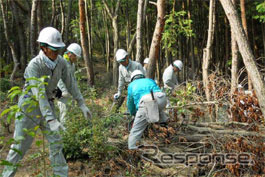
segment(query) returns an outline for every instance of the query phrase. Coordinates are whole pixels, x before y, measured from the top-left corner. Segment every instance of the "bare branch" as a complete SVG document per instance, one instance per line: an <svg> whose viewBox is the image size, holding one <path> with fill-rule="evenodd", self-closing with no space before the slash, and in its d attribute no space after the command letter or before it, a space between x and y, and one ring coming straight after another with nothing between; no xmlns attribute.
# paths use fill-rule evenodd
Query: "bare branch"
<svg viewBox="0 0 265 177"><path fill-rule="evenodd" d="M103 3L107 12L111 19L114 18L114 15L112 14L110 9L107 4L105 0L102 0Z"/></svg>
<svg viewBox="0 0 265 177"><path fill-rule="evenodd" d="M157 3L152 1L149 1L149 3L154 5L157 6Z"/></svg>

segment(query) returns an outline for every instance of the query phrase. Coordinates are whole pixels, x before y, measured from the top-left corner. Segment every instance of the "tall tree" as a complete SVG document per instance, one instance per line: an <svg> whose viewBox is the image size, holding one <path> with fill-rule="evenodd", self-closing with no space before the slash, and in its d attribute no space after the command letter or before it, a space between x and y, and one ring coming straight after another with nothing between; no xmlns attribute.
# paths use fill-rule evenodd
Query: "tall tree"
<svg viewBox="0 0 265 177"><path fill-rule="evenodd" d="M120 1L122 0L118 0L115 7L115 9L116 10L110 9L105 0L102 0L103 3L108 14L112 21L113 33L114 51L114 56L115 54L118 48L119 35L118 26L118 12L120 5ZM113 64L113 83L116 87L118 83L118 64L115 58L116 57L114 57Z"/></svg>
<svg viewBox="0 0 265 177"><path fill-rule="evenodd" d="M189 57L191 60L191 68L192 74L191 74L192 79L195 79L195 62L194 51L193 36L190 36L189 39L190 50ZM188 19L191 20L191 16L192 2L191 4L190 0L187 0L188 12ZM192 29L191 24L192 23L189 23L190 29Z"/></svg>
<svg viewBox="0 0 265 177"><path fill-rule="evenodd" d="M92 62L92 45L93 47L92 42L92 15L93 15L92 11L93 7L93 3L92 0L89 1L89 3L88 5L87 0L85 0L85 6L86 18L87 16L86 20L86 24L88 31L87 29L88 33L88 41L89 57ZM89 9L88 8L89 5Z"/></svg>
<svg viewBox="0 0 265 177"><path fill-rule="evenodd" d="M142 31L143 17L143 8L144 0L138 0L138 4L137 21L137 26L136 43L136 61L141 62L142 58L142 33L143 29Z"/></svg>
<svg viewBox="0 0 265 177"><path fill-rule="evenodd" d="M16 30L18 34L19 48L20 53L20 57L17 58L20 58L20 62L22 71L24 71L26 67L27 58L26 49L25 41L26 41L24 34L23 36L24 27L23 22L18 11L18 9L16 3L13 1L11 1L12 13L14 17L16 26Z"/></svg>
<svg viewBox="0 0 265 177"><path fill-rule="evenodd" d="M61 16L61 32L62 36L64 36L65 26L65 20L64 9L63 2L64 1L60 0L60 4Z"/></svg>
<svg viewBox="0 0 265 177"><path fill-rule="evenodd" d="M5 37L12 54L12 58L14 63L14 67L10 77L10 81L13 81L15 76L15 74L17 70L19 65L18 61L17 56L14 45L10 39L10 36L8 32L7 19L4 9L4 7L3 0L0 0L1 10L3 19L4 31Z"/></svg>
<svg viewBox="0 0 265 177"><path fill-rule="evenodd" d="M52 15L51 19L50 26L54 26L55 17L56 13L55 15L56 11L56 4L55 0L52 0Z"/></svg>
<svg viewBox="0 0 265 177"><path fill-rule="evenodd" d="M231 28L231 44L232 54L232 58L231 75L231 96L235 91L237 87L238 83L237 77L238 79L238 46L237 44L235 35L233 30ZM235 0L233 0L233 4L236 5L236 4Z"/></svg>
<svg viewBox="0 0 265 177"><path fill-rule="evenodd" d="M245 0L240 0L240 5L241 13L241 17L243 28L247 38L248 40L248 35L247 22L246 15L245 4Z"/></svg>
<svg viewBox="0 0 265 177"><path fill-rule="evenodd" d="M105 8L103 11L102 9L103 18L105 33L105 47L106 59L107 67L106 65L107 71L108 73L110 70L110 34L108 26L108 21L106 13L106 12Z"/></svg>
<svg viewBox="0 0 265 177"><path fill-rule="evenodd" d="M209 17L209 18L208 37L207 42L206 48L204 48L203 53L203 62L202 66L203 78L203 83L206 95L207 100L209 101L210 99L210 94L208 86L209 85L208 70L210 60L212 56L212 47L214 34L215 22L215 7L216 1L214 0L210 0Z"/></svg>
<svg viewBox="0 0 265 177"><path fill-rule="evenodd" d="M64 40L67 45L69 44L68 40L70 39L68 39L69 31L69 27L71 16L72 1L73 0L68 0L68 4L67 15L65 27L65 35Z"/></svg>
<svg viewBox="0 0 265 177"><path fill-rule="evenodd" d="M36 18L37 13L37 9L39 1L40 0L33 0L32 4L31 15L30 33L30 44L31 58L32 58L37 55L37 47L36 43L37 35L36 31L37 27L37 16Z"/></svg>
<svg viewBox="0 0 265 177"><path fill-rule="evenodd" d="M261 75L258 70L258 69L254 60L255 58L249 44L243 28L236 10L231 0L220 0L227 17L228 17L230 24L231 27L234 32L239 49L243 59L243 61L253 83L254 88L255 92L256 92L260 107L264 117L265 117L265 89L264 84L262 80Z"/></svg>
<svg viewBox="0 0 265 177"><path fill-rule="evenodd" d="M159 58L159 52L160 42L162 37L162 33L164 28L165 22L165 0L158 0L157 3L157 19L155 29L153 35L152 41L149 54L149 60L150 58L148 69L147 77L154 79L155 75L156 65L156 63Z"/></svg>
<svg viewBox="0 0 265 177"><path fill-rule="evenodd" d="M241 18L243 27L243 28L246 35L247 41L248 39L248 35L247 22L246 15L245 4L245 0L240 0ZM248 89L251 90L252 90L253 86L252 87L252 82L250 78L249 73L248 74Z"/></svg>
<svg viewBox="0 0 265 177"><path fill-rule="evenodd" d="M89 57L88 46L87 36L86 31L86 19L85 8L85 4L84 0L79 0L79 4L80 22L80 26L81 44L83 52L83 57L85 62L87 74L88 80L88 84L89 86L93 86L94 84L94 75L92 62Z"/></svg>

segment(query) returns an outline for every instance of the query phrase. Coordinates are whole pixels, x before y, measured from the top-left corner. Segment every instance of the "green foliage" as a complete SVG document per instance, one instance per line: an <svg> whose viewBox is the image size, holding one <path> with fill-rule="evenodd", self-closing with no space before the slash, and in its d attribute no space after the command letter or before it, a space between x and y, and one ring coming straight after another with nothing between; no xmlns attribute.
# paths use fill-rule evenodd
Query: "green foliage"
<svg viewBox="0 0 265 177"><path fill-rule="evenodd" d="M188 110L183 106L187 104L187 102L193 100L193 93L195 92L196 88L197 87L194 87L191 83L187 83L186 87L187 88L178 90L175 92L176 96L177 97L170 97L170 101L172 105L177 106L179 107L178 112L179 113L186 113Z"/></svg>
<svg viewBox="0 0 265 177"><path fill-rule="evenodd" d="M5 92L11 88L11 82L8 80L10 79L2 78L0 80L0 90L1 92Z"/></svg>
<svg viewBox="0 0 265 177"><path fill-rule="evenodd" d="M0 71L0 72L4 72L6 76L12 73L13 67L13 63L9 64L5 64L5 65Z"/></svg>
<svg viewBox="0 0 265 177"><path fill-rule="evenodd" d="M48 78L48 76L44 76L40 78L29 78L25 80L28 81L28 82L32 80L36 81L36 84L34 85L30 85L23 90L19 87L17 86L11 88L8 92L8 99L9 97L12 103L13 101L13 99L18 96L27 97L24 102L22 106L27 106L26 112L30 112L38 106L38 101L40 97L43 97L44 93L45 90L43 86L48 84L48 83L44 81ZM14 118L16 113L19 112L23 112L20 107L17 106L19 105L13 105L6 109L1 113L0 117L2 117L5 115L7 115L7 122L10 122L12 117L13 118ZM36 88L39 90L37 98L36 96L29 93L29 92L32 88ZM21 120L22 116L21 116L16 117Z"/></svg>
<svg viewBox="0 0 265 177"><path fill-rule="evenodd" d="M67 159L82 159L90 157L93 162L100 162L97 160L103 160L111 158L112 154L114 154L115 150L113 146L109 145L107 141L107 137L109 137L109 130L114 127L119 123L120 118L116 116L102 117L95 115L94 114L92 119L87 120L80 115L82 115L78 109L73 109L66 122L67 131L63 133L64 154Z"/></svg>
<svg viewBox="0 0 265 177"><path fill-rule="evenodd" d="M258 13L258 15L253 16L253 18L258 20L262 23L265 23L265 2L261 2L263 3L260 3L256 5L256 9Z"/></svg>
<svg viewBox="0 0 265 177"><path fill-rule="evenodd" d="M80 40L80 34L79 23L79 19L73 19L72 21L71 19L70 26L71 30L72 28L72 34L73 32L72 36L78 41L79 38Z"/></svg>
<svg viewBox="0 0 265 177"><path fill-rule="evenodd" d="M11 119L14 119L16 113L24 113L21 107L26 106L26 110L25 110L27 113L30 112L37 107L39 103L38 102L39 98L43 97L44 91L44 85L47 85L46 79L49 77L45 76L44 76L40 78L29 78L28 77L27 82L32 81L36 81L35 85L31 85L27 87L23 90L19 87L17 86L11 88L8 92L8 99L9 97L12 103L14 99L16 96L24 97L25 101L23 103L20 108L17 104L15 105L9 106L7 109L3 110L0 116L2 119L5 115L6 117L7 123L11 123ZM31 136L34 137L36 136L36 132L40 127L38 126L33 127L35 128L29 129L24 128L23 130L26 134ZM18 143L25 138L21 136L19 136L15 139L11 138L5 142L5 145L9 145L13 143ZM33 88L35 88L39 90L38 94L39 94L37 97L31 94L29 90ZM2 160L1 164L0 165L8 165L14 167L16 167L14 165L10 164L5 161ZM15 118L17 119L21 119L23 118L23 114L17 114L19 115ZM20 154L23 153L16 149L12 149L16 152ZM37 146L40 146L42 142L38 141L36 142ZM30 120L31 118L34 122L34 118L27 115ZM0 144L3 144L4 140L1 140Z"/></svg>
<svg viewBox="0 0 265 177"><path fill-rule="evenodd" d="M191 27L192 20L188 19L185 11L181 11L177 12L173 11L168 15L167 14L165 18L166 18L164 30L162 37L163 44L163 48L168 48L169 51L173 53L171 54L176 57L177 51L176 49L178 37L181 36L190 37L195 35L192 30Z"/></svg>

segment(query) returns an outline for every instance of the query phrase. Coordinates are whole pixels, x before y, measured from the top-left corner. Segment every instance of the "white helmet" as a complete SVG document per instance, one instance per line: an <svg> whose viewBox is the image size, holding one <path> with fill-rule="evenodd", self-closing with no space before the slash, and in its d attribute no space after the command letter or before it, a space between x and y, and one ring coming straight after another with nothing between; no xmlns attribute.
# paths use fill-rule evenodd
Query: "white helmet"
<svg viewBox="0 0 265 177"><path fill-rule="evenodd" d="M119 62L124 59L125 59L125 57L129 54L123 49L118 49L116 53L116 58L117 62Z"/></svg>
<svg viewBox="0 0 265 177"><path fill-rule="evenodd" d="M81 56L81 52L82 54L81 50L81 46L80 45L76 43L74 43L70 44L67 48L67 50L73 53L78 57L80 58Z"/></svg>
<svg viewBox="0 0 265 177"><path fill-rule="evenodd" d="M132 72L131 77L131 83L134 79L139 78L144 78L144 75L142 71L140 70L136 70Z"/></svg>
<svg viewBox="0 0 265 177"><path fill-rule="evenodd" d="M182 70L183 65L182 61L178 60L175 60L173 63L173 65L179 69L180 70Z"/></svg>
<svg viewBox="0 0 265 177"><path fill-rule="evenodd" d="M148 64L149 62L149 58L145 58L144 60L144 64Z"/></svg>
<svg viewBox="0 0 265 177"><path fill-rule="evenodd" d="M62 37L59 31L56 29L52 27L47 27L43 29L42 29L39 34L37 41L41 43L45 43L53 47L60 48L65 47L65 45L62 40Z"/></svg>

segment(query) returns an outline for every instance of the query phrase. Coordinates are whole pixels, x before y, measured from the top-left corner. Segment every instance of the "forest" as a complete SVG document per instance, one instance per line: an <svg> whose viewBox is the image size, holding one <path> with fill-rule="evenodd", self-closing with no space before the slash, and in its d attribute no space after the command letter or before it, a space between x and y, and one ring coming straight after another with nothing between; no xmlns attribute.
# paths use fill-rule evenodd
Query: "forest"
<svg viewBox="0 0 265 177"><path fill-rule="evenodd" d="M265 8L265 0L107 0L0 0L0 109L0 173L4 172L6 167L16 169L16 176L152 176L254 176L259 177L265 175ZM33 95L25 101L31 113L36 106L43 113L41 100L45 98L50 107L58 120L61 112L59 100L54 97L51 104L46 94L50 76L27 77L33 58L37 58L46 47L40 41L40 32L47 27L58 29L65 47L51 49L64 58L69 50L70 44L76 43L81 46L81 57L76 57L73 83L64 83L72 90L66 104L66 118L64 123L59 120L57 122L64 125L59 132L62 151L68 170L67 175L56 174L53 157L54 149L45 126L50 124L46 116L30 118L42 122L35 126L20 128L23 133L19 136L18 129L25 118L18 113L23 112L20 106L21 98L26 98L29 93L38 90L38 96ZM149 58L145 78L152 78L167 96L167 105L164 110L169 119L166 123L149 123L144 131L137 150L128 149L128 140L137 115L128 114L129 82L125 83L123 90L118 99L115 98L120 80L122 62L118 61L118 49L125 49L130 62L135 61L144 66L146 58ZM175 60L180 60L182 64L176 75L178 83L172 90L165 89L163 73L170 66L174 67ZM14 164L9 161L11 151L24 158ZM30 146L25 152L18 148L21 142L25 142L25 136L33 140L24 146ZM80 89L83 108L77 98ZM62 79L73 75L65 72ZM36 83L30 86L26 87L27 83ZM12 176L4 173L0 176ZM135 81L131 77L131 85ZM62 71L69 70L62 67ZM56 88L57 83L51 87ZM54 70L59 68L55 65Z"/></svg>

